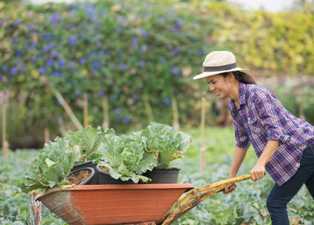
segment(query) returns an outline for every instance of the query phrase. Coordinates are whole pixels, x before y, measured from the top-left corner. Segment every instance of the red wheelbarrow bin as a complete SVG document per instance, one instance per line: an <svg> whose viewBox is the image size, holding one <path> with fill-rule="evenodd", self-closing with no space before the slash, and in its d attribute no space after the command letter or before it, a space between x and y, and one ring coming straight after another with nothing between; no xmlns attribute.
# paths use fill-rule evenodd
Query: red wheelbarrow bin
<svg viewBox="0 0 314 225"><path fill-rule="evenodd" d="M36 196L35 200L43 203L51 211L71 225L116 225L120 224L139 225L169 225L179 217L208 197L223 190L227 186L233 183L239 182L250 178L250 175L244 175L210 184L202 187L194 187L190 184L143 184L101 185L79 185L58 189L53 189L43 194Z"/></svg>

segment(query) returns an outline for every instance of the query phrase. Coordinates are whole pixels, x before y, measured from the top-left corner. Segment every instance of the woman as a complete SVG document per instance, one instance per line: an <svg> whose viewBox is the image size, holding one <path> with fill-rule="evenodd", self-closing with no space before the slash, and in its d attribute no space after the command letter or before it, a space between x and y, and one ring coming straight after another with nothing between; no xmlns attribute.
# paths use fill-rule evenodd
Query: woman
<svg viewBox="0 0 314 225"><path fill-rule="evenodd" d="M270 214L273 225L288 225L287 203L294 197L304 183L314 199L314 127L307 122L294 116L285 109L276 97L273 96L270 91L256 84L253 78L236 65L236 59L232 52L224 51L215 51L208 54L205 59L203 65L203 72L192 79L207 79L210 91L220 98L229 100L228 108L232 116L235 133L236 144L234 157L230 171L230 177L236 176L250 143L253 145L258 159L255 165L250 172L252 180L256 181L262 178L266 170L275 182L274 186L269 195L267 201L267 207ZM235 185L231 185L225 189L225 193L229 193L235 189Z"/></svg>

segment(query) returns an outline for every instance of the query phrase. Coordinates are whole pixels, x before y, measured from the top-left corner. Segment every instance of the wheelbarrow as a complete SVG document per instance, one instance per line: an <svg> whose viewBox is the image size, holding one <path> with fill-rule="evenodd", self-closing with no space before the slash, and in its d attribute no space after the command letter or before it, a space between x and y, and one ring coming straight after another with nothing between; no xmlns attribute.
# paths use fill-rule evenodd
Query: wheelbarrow
<svg viewBox="0 0 314 225"><path fill-rule="evenodd" d="M79 185L58 189L53 189L43 194L36 196L35 200L43 203L51 211L71 225L115 225L119 224L138 225L169 225L179 217L208 197L223 190L228 185L245 180L250 178L250 175L245 175L224 180L200 187L194 187L190 184L141 184L103 185Z"/></svg>

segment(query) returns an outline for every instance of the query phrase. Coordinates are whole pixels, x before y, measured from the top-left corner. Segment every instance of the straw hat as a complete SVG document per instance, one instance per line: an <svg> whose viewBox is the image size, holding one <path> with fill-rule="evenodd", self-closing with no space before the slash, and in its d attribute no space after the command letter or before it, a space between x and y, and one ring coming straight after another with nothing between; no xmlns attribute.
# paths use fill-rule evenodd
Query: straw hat
<svg viewBox="0 0 314 225"><path fill-rule="evenodd" d="M236 59L233 53L229 51L213 51L208 54L205 59L202 66L203 66L203 72L193 77L194 80L200 79L208 77L227 72L239 71L243 71L244 69L237 67L236 60Z"/></svg>

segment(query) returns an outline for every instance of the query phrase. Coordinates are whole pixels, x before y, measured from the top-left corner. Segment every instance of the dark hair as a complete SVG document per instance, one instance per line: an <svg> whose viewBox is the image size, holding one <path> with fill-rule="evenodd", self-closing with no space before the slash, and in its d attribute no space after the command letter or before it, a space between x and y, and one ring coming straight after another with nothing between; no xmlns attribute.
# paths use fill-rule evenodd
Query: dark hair
<svg viewBox="0 0 314 225"><path fill-rule="evenodd" d="M254 78L252 76L245 73L241 71L236 71L232 72L222 73L223 76L226 77L230 74L232 73L234 75L235 79L242 83L249 84L256 84L256 82Z"/></svg>

